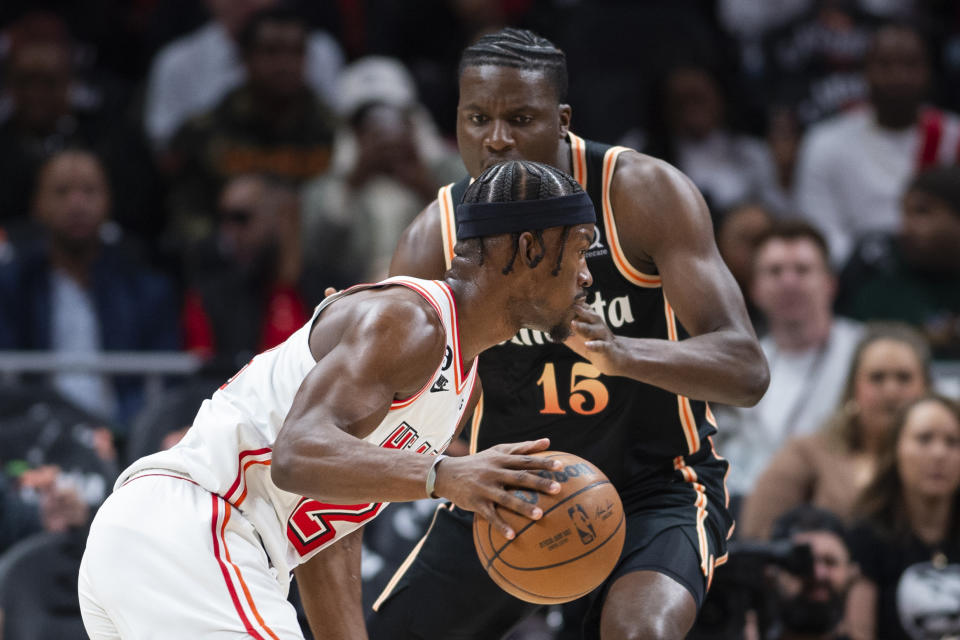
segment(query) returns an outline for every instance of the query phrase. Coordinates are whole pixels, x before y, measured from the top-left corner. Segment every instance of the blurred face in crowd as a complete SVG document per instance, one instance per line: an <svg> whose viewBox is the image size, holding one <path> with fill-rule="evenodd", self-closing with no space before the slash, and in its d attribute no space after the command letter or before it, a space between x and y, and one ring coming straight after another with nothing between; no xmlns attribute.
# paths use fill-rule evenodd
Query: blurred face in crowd
<svg viewBox="0 0 960 640"><path fill-rule="evenodd" d="M847 593L858 572L842 539L832 531L810 531L795 534L792 539L795 545L809 545L813 559L812 576L797 576L782 570L777 571L776 583L781 619L786 627L795 632L817 634L824 634L835 628L843 617Z"/></svg>
<svg viewBox="0 0 960 640"><path fill-rule="evenodd" d="M277 0L206 0L207 8L212 17L224 26L230 33L235 35L242 27L250 16L260 10L271 7L277 4Z"/></svg>
<svg viewBox="0 0 960 640"><path fill-rule="evenodd" d="M304 78L304 63L307 33L304 25L296 22L266 21L261 24L257 30L249 50L246 55L246 65L248 82L254 90L276 99L287 99L302 91L305 85Z"/></svg>
<svg viewBox="0 0 960 640"><path fill-rule="evenodd" d="M960 253L957 248L960 247L960 211L954 210L945 200L922 191L914 190L908 192L904 199L900 236L905 257L914 266L935 271L947 271L955 269L960 265Z"/></svg>
<svg viewBox="0 0 960 640"><path fill-rule="evenodd" d="M722 124L723 106L721 95L717 84L709 74L701 69L690 68L677 70L671 73L667 81L666 92L666 119L674 133L680 136L696 139L703 139Z"/></svg>
<svg viewBox="0 0 960 640"><path fill-rule="evenodd" d="M828 267L826 258L821 249L813 240L806 238L770 238L756 249L751 293L754 303L767 317L771 324L794 325L805 324L829 314L835 291L835 281Z"/></svg>
<svg viewBox="0 0 960 640"><path fill-rule="evenodd" d="M743 291L748 291L752 279L754 254L757 241L761 235L769 229L772 223L770 214L759 205L747 205L729 211L724 217L717 234L717 242L720 253L731 272Z"/></svg>
<svg viewBox="0 0 960 640"><path fill-rule="evenodd" d="M68 151L59 154L47 162L39 173L34 200L34 211L37 218L50 234L53 242L64 250L73 251L83 251L99 243L99 231L108 214L110 203L109 189L103 168L95 157L85 152Z"/></svg>
<svg viewBox="0 0 960 640"><path fill-rule="evenodd" d="M276 235L269 207L268 186L261 178L254 176L240 176L230 181L221 193L218 212L219 222L219 235L224 251L240 266L255 269L275 245Z"/></svg>
<svg viewBox="0 0 960 640"><path fill-rule="evenodd" d="M527 160L558 166L560 142L566 135L569 127L571 111L568 105L559 104L556 88L544 72L489 65L466 67L461 74L457 121L457 137L460 154L470 175L476 178L485 169L495 164L509 160Z"/></svg>
<svg viewBox="0 0 960 640"><path fill-rule="evenodd" d="M882 123L894 126L907 126L915 121L917 108L926 95L930 81L930 68L924 43L915 31L902 27L887 27L877 32L867 56L865 72L872 102Z"/></svg>
<svg viewBox="0 0 960 640"><path fill-rule="evenodd" d="M418 156L414 139L412 122L403 109L388 105L377 105L369 108L354 129L357 140L360 161L365 164L372 173L392 174L406 163L413 161Z"/></svg>
<svg viewBox="0 0 960 640"><path fill-rule="evenodd" d="M875 439L885 437L892 426L899 411L910 402L920 397L927 390L921 360L909 344L890 338L881 338L871 343L863 350L854 377L854 399L858 408L858 422L865 435Z"/></svg>
<svg viewBox="0 0 960 640"><path fill-rule="evenodd" d="M927 498L948 498L960 490L960 424L957 413L938 400L931 399L919 403L910 409L897 443L897 464L898 472L905 490Z"/></svg>
<svg viewBox="0 0 960 640"><path fill-rule="evenodd" d="M9 84L18 122L32 131L42 134L50 133L54 130L58 120L69 112L69 94L71 75L69 52L67 48L57 43L41 43L27 43L15 49L8 64Z"/></svg>

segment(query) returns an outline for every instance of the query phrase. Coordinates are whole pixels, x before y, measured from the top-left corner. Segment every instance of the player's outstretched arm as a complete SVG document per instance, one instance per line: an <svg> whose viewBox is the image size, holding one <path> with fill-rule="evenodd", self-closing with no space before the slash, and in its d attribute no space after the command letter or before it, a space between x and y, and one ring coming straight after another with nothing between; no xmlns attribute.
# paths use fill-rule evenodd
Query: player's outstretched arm
<svg viewBox="0 0 960 640"><path fill-rule="evenodd" d="M765 392L769 378L766 361L750 322L740 290L720 256L715 244L709 212L698 190L683 174L665 163L628 151L619 157L611 193L621 245L632 265L655 263L669 307L663 313L676 318L692 337L677 341L615 337L596 313L583 308L573 324L574 336L567 344L606 374L627 376L691 398L741 406L756 404Z"/></svg>
<svg viewBox="0 0 960 640"><path fill-rule="evenodd" d="M301 601L314 638L328 640L367 640L362 603L361 556L363 527L317 554L307 562L298 566L294 570Z"/></svg>
<svg viewBox="0 0 960 640"><path fill-rule="evenodd" d="M403 232L394 253L390 267L390 276L404 275L428 279L440 279L446 271L442 243L440 213L439 203L434 199L414 220Z"/></svg>
<svg viewBox="0 0 960 640"><path fill-rule="evenodd" d="M271 469L272 480L280 489L330 502L348 504L388 501L409 501L426 497L426 478L434 458L412 452L382 448L361 439L378 426L388 412L392 401L413 395L429 381L445 354L445 335L435 312L416 294L397 287L359 305L353 315L321 317L311 339L330 340L330 335L317 336L340 322L346 327L303 381L274 445ZM438 466L435 493L480 514L507 532L509 528L493 509L496 504L530 518L540 517L537 509L503 488L512 486L553 493L560 487L534 472L557 467L554 461L528 456L547 448L547 440L499 446L472 456L445 459ZM348 298L329 308L353 303Z"/></svg>

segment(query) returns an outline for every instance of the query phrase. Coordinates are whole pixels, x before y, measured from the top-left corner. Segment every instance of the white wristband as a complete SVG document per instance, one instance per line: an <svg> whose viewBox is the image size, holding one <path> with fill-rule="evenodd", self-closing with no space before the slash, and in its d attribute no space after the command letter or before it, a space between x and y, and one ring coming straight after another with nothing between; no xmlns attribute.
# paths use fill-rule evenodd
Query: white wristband
<svg viewBox="0 0 960 640"><path fill-rule="evenodd" d="M435 495L435 486L437 474L437 468L440 462L448 456L440 454L436 456L429 469L426 476L425 489L426 487L426 494L431 498L439 498L439 496Z"/></svg>

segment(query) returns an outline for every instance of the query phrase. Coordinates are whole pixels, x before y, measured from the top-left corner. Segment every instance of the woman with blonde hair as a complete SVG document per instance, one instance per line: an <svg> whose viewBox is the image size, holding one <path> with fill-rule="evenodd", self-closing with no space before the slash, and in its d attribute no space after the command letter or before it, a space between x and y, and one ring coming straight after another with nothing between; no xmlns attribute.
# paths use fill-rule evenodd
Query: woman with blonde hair
<svg viewBox="0 0 960 640"><path fill-rule="evenodd" d="M929 348L924 338L909 326L897 323L879 323L870 325L855 351L839 407L820 431L811 435L792 439L782 448L759 478L738 519L738 530L742 538L766 539L776 518L796 506L806 503L831 511L848 521L858 493L872 479L877 461L877 456L899 410L928 391L931 383Z"/></svg>
<svg viewBox="0 0 960 640"><path fill-rule="evenodd" d="M852 551L863 577L851 590L846 606L850 635L857 640L916 638L960 638L960 405L954 400L931 393L909 405L891 430L880 456L875 476L857 501L856 514L862 519L852 532Z"/></svg>

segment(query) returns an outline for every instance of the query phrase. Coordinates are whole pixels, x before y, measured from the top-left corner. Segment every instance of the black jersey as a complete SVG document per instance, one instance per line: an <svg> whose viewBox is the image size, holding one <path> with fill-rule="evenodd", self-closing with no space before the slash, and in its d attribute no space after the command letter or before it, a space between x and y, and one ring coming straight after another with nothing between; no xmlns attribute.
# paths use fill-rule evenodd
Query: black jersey
<svg viewBox="0 0 960 640"><path fill-rule="evenodd" d="M625 377L608 377L564 345L552 343L544 333L523 328L513 339L485 351L478 360L483 393L472 423L471 450L480 450L496 444L550 436L551 448L581 455L599 465L624 496L656 468L680 469L693 454L711 447L705 439L717 430L706 402L695 401ZM616 335L677 340L687 336L664 295L658 275L644 274L629 264L620 246L610 200L610 183L618 155L627 149L586 141L570 133L574 177L589 194L597 211L596 237L586 256L594 280L586 299ZM455 241L455 203L459 203L470 181L465 179L439 190L445 256L449 267Z"/></svg>

